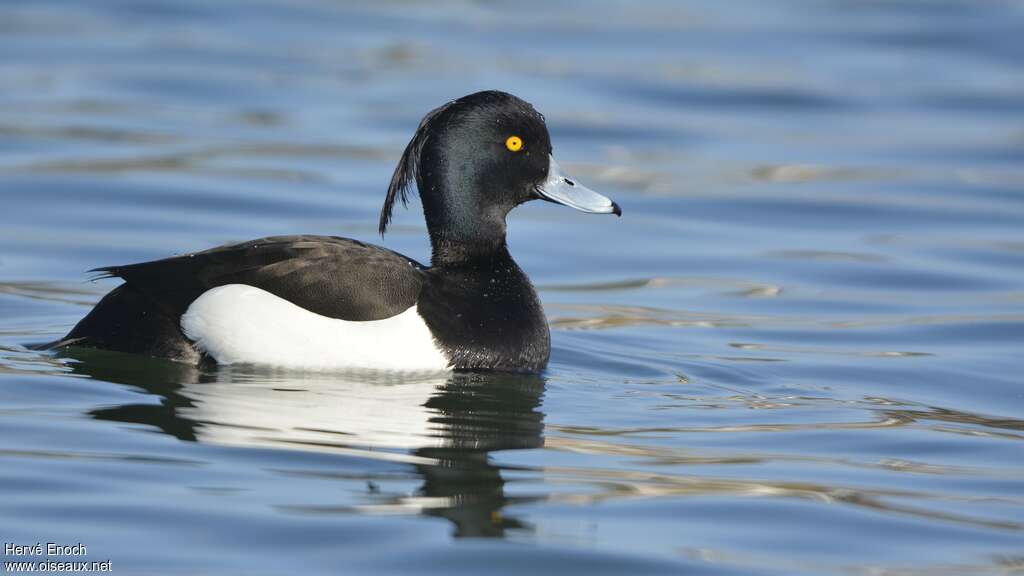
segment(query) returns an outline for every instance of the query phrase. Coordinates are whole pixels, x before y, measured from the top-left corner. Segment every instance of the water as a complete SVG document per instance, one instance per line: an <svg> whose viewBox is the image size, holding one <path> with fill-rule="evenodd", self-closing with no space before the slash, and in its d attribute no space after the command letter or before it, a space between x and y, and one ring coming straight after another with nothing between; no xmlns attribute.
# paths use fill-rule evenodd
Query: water
<svg viewBox="0 0 1024 576"><path fill-rule="evenodd" d="M82 2L41 0L0 6L0 541L87 545L87 560L111 560L114 573L512 573L522 572L772 574L1010 574L1024 570L1024 114L1024 7L1014 2L762 2L542 3L380 3L371 8L333 2ZM390 173L421 115L448 99L486 87L512 91L546 114L558 157L571 174L622 204L624 218L593 217L542 203L519 208L510 219L511 251L539 287L554 334L551 368L539 377L468 375L420 379L368 374L308 374L239 367L207 370L104 352L37 353L24 346L63 335L114 282L87 282L88 268L139 261L277 233L339 234L376 242L426 261L429 253L418 205L397 214L394 230L382 242L373 229Z"/></svg>

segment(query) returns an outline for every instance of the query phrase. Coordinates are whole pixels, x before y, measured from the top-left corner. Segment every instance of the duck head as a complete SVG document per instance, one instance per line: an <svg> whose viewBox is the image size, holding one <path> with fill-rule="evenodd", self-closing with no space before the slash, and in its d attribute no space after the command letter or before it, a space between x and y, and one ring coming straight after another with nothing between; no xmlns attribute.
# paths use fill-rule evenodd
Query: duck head
<svg viewBox="0 0 1024 576"><path fill-rule="evenodd" d="M486 91L472 94L450 102L428 113L421 122L394 172L380 219L379 230L383 235L389 223L396 198L406 204L411 183L414 178L421 198L432 245L435 265L483 256L505 248L506 216L515 207L530 200L541 199L571 207L584 212L622 215L615 202L587 188L563 173L552 155L552 146L543 116L528 103L510 94L497 91Z"/></svg>

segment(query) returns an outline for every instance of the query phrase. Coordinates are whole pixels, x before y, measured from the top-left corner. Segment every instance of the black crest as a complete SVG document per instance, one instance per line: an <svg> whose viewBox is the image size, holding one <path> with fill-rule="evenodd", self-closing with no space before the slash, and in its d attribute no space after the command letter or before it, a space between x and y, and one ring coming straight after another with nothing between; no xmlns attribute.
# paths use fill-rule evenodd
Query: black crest
<svg viewBox="0 0 1024 576"><path fill-rule="evenodd" d="M420 123L413 137L406 147L398 164L392 176L386 198L380 214L379 227L380 235L384 234L391 220L395 199L400 198L403 206L407 206L409 190L412 180L416 179L419 184L419 161L422 150L429 137L430 126L434 120L460 100L453 100L427 113Z"/></svg>

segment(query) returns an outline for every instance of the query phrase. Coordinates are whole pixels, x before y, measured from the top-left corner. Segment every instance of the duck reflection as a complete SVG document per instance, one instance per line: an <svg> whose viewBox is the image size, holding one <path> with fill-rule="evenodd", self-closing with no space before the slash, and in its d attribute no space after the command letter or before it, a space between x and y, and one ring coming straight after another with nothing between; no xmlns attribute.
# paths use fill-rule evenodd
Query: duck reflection
<svg viewBox="0 0 1024 576"><path fill-rule="evenodd" d="M509 501L501 468L491 461L491 451L542 447L543 413L539 411L545 379L532 375L456 373L411 376L377 373L299 373L252 367L220 367L202 368L97 350L76 350L65 353L76 361L70 364L74 372L103 380L133 385L161 398L159 404L139 403L94 410L90 415L98 419L151 425L181 440L227 445L312 450L410 462L423 481L416 496L398 495L382 503L449 519L454 524L457 537L502 537L507 529L529 527L501 513Z"/></svg>

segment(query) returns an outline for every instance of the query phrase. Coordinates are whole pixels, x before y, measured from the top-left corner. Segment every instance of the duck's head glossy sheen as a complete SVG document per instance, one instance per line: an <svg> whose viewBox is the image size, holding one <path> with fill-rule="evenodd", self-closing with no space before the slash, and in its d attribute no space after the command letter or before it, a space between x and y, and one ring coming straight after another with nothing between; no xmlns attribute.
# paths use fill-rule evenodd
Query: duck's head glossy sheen
<svg viewBox="0 0 1024 576"><path fill-rule="evenodd" d="M428 113L421 122L394 172L380 221L380 233L386 230L395 200L399 197L405 204L410 183L414 178L421 197L429 231L436 248L439 243L454 243L484 247L504 243L506 214L516 206L529 200L543 199L573 207L584 212L621 214L618 205L563 174L553 158L550 138L543 116L528 103L510 94L497 91L486 91L472 94L450 102Z"/></svg>

